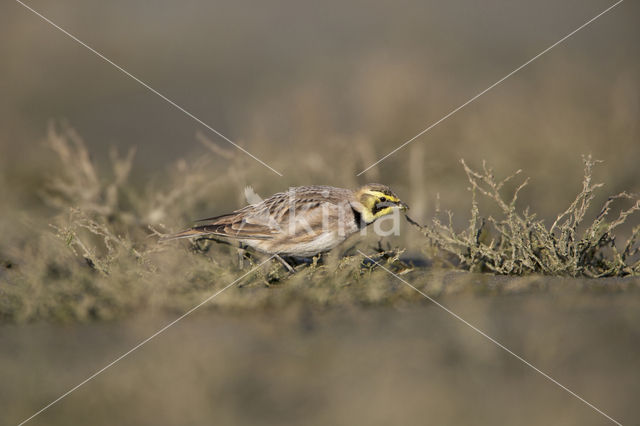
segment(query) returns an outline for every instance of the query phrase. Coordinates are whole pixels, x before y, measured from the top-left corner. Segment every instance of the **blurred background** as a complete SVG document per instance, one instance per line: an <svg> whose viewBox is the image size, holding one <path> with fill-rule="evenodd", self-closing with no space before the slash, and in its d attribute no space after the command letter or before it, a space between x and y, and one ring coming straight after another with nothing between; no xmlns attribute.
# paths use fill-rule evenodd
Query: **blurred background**
<svg viewBox="0 0 640 426"><path fill-rule="evenodd" d="M638 54L640 4L627 0L367 173L359 172L611 5L606 0L526 1L272 1L116 1L105 2L29 0L29 5L282 173L282 178L236 149L14 1L0 3L0 202L6 207L0 220L2 262L27 277L17 303L5 296L15 289L0 269L0 307L8 319L54 318L93 323L62 326L58 324L1 325L0 333L0 403L12 424L37 410L175 317L164 311L155 317L133 315L153 306L171 306L178 314L237 274L233 254L217 262L175 246L159 258L172 274L145 275L118 257L112 262L131 275L98 276L51 235L51 218L66 215L69 207L43 202L43 189L66 173L82 188L82 180L53 154L46 142L71 128L84 140L98 168L110 177L114 147L121 155L136 147L130 182L105 218L108 223L119 209L135 216L114 219L116 230L138 242L149 242L147 224L164 223L173 231L196 219L243 206L242 188L250 184L262 197L298 184L327 184L352 188L372 180L388 184L410 205L413 219L427 223L438 208L452 210L458 225L467 219L470 199L460 158L476 169L486 160L500 177L520 169L533 180L518 200L545 219L552 219L569 205L582 186L583 153L603 161L593 179L606 184L595 203L621 191L640 192L640 58ZM424 423L427 417L440 424L600 424L605 419L414 294L405 305L386 300L390 280L350 285L338 280L316 304L301 301L308 288L299 283L289 298L266 286L228 293L228 299L261 297L253 306L218 311L217 301L211 312L186 320L169 336L162 336L33 422L45 424L93 423L202 424L214 419L227 424L273 423L348 424ZM562 288L563 279L536 278L523 294L496 296L496 277L476 276L444 303L627 425L638 419L638 287L625 280L601 293L583 291L589 281L572 281L574 292L545 293L547 288ZM411 251L425 245L421 234L404 230L399 244ZM173 294L164 288L188 275ZM357 303L326 303L333 298L357 299ZM435 285L421 270L410 276Z"/></svg>
<svg viewBox="0 0 640 426"><path fill-rule="evenodd" d="M308 183L354 186L371 180L387 183L408 200L417 219L427 221L439 193L443 207L455 210L467 207L466 179L458 161L461 157L477 168L483 159L505 176L520 168L534 180L521 199L545 217L557 214L580 189L583 153L605 161L596 172L596 179L607 184L607 193L640 190L639 88L640 62L638 51L640 4L625 2L364 175L354 175L606 8L613 2L594 0L519 2L494 0L480 3L467 1L335 2L166 1L50 2L35 0L31 6L284 174L283 178L246 156L232 197L219 197L203 208L205 214L239 206L242 186L252 184L261 195ZM0 5L0 92L0 147L3 172L13 188L33 184L32 171L45 169L52 158L42 146L49 122L66 122L84 139L98 164L107 162L109 147L138 147L133 174L141 184L159 177L174 160L207 152L196 136L199 131L223 150L233 147L15 2ZM218 154L220 170L225 170L226 158Z"/></svg>

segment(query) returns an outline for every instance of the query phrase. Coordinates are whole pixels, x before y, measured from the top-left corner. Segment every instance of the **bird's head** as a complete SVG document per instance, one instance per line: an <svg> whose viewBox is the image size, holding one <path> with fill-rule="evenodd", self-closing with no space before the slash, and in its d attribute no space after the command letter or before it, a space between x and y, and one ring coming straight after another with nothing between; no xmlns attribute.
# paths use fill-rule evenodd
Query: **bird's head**
<svg viewBox="0 0 640 426"><path fill-rule="evenodd" d="M356 193L356 199L362 206L361 213L363 222L370 224L379 218L392 213L393 209L408 210L408 205L401 201L397 195L386 185L372 183L362 186Z"/></svg>

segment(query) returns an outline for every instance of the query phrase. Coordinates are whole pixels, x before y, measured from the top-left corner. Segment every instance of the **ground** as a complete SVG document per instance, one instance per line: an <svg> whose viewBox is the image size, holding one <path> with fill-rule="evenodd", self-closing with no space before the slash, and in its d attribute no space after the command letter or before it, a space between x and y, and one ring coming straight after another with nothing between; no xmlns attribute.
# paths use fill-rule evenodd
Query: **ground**
<svg viewBox="0 0 640 426"><path fill-rule="evenodd" d="M224 310L213 300L31 421L32 425L67 425L72 418L76 424L392 424L538 424L593 425L608 424L603 416L426 299L417 299L386 306L345 306L322 307L305 301L257 311ZM640 281L636 278L599 280L534 277L523 279L448 272L436 287L450 289L437 296L438 301L624 425L633 423L640 415L636 397L640 389ZM122 354L178 315L148 314L110 322L69 325L44 324L6 325L0 328L0 405L4 407L3 423L16 424ZM419 272L406 274L405 278L411 282Z"/></svg>

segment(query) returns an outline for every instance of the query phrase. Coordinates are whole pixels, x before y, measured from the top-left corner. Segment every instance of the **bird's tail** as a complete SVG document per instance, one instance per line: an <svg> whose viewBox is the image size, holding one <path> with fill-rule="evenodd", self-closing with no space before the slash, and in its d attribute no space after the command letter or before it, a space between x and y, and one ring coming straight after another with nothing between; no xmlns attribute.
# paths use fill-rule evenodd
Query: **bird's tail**
<svg viewBox="0 0 640 426"><path fill-rule="evenodd" d="M159 239L159 242L164 242L179 239L196 237L206 235L210 233L202 229L197 229L201 227L197 227L195 228L187 229L187 230L174 234L163 236Z"/></svg>

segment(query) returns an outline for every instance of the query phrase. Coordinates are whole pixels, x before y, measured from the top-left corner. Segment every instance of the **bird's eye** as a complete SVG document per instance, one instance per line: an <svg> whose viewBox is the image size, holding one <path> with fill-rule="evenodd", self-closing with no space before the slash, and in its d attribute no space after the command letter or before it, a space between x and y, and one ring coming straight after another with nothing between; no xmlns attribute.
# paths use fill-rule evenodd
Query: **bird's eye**
<svg viewBox="0 0 640 426"><path fill-rule="evenodd" d="M381 197L380 200L380 202L385 202L387 199L385 197Z"/></svg>

